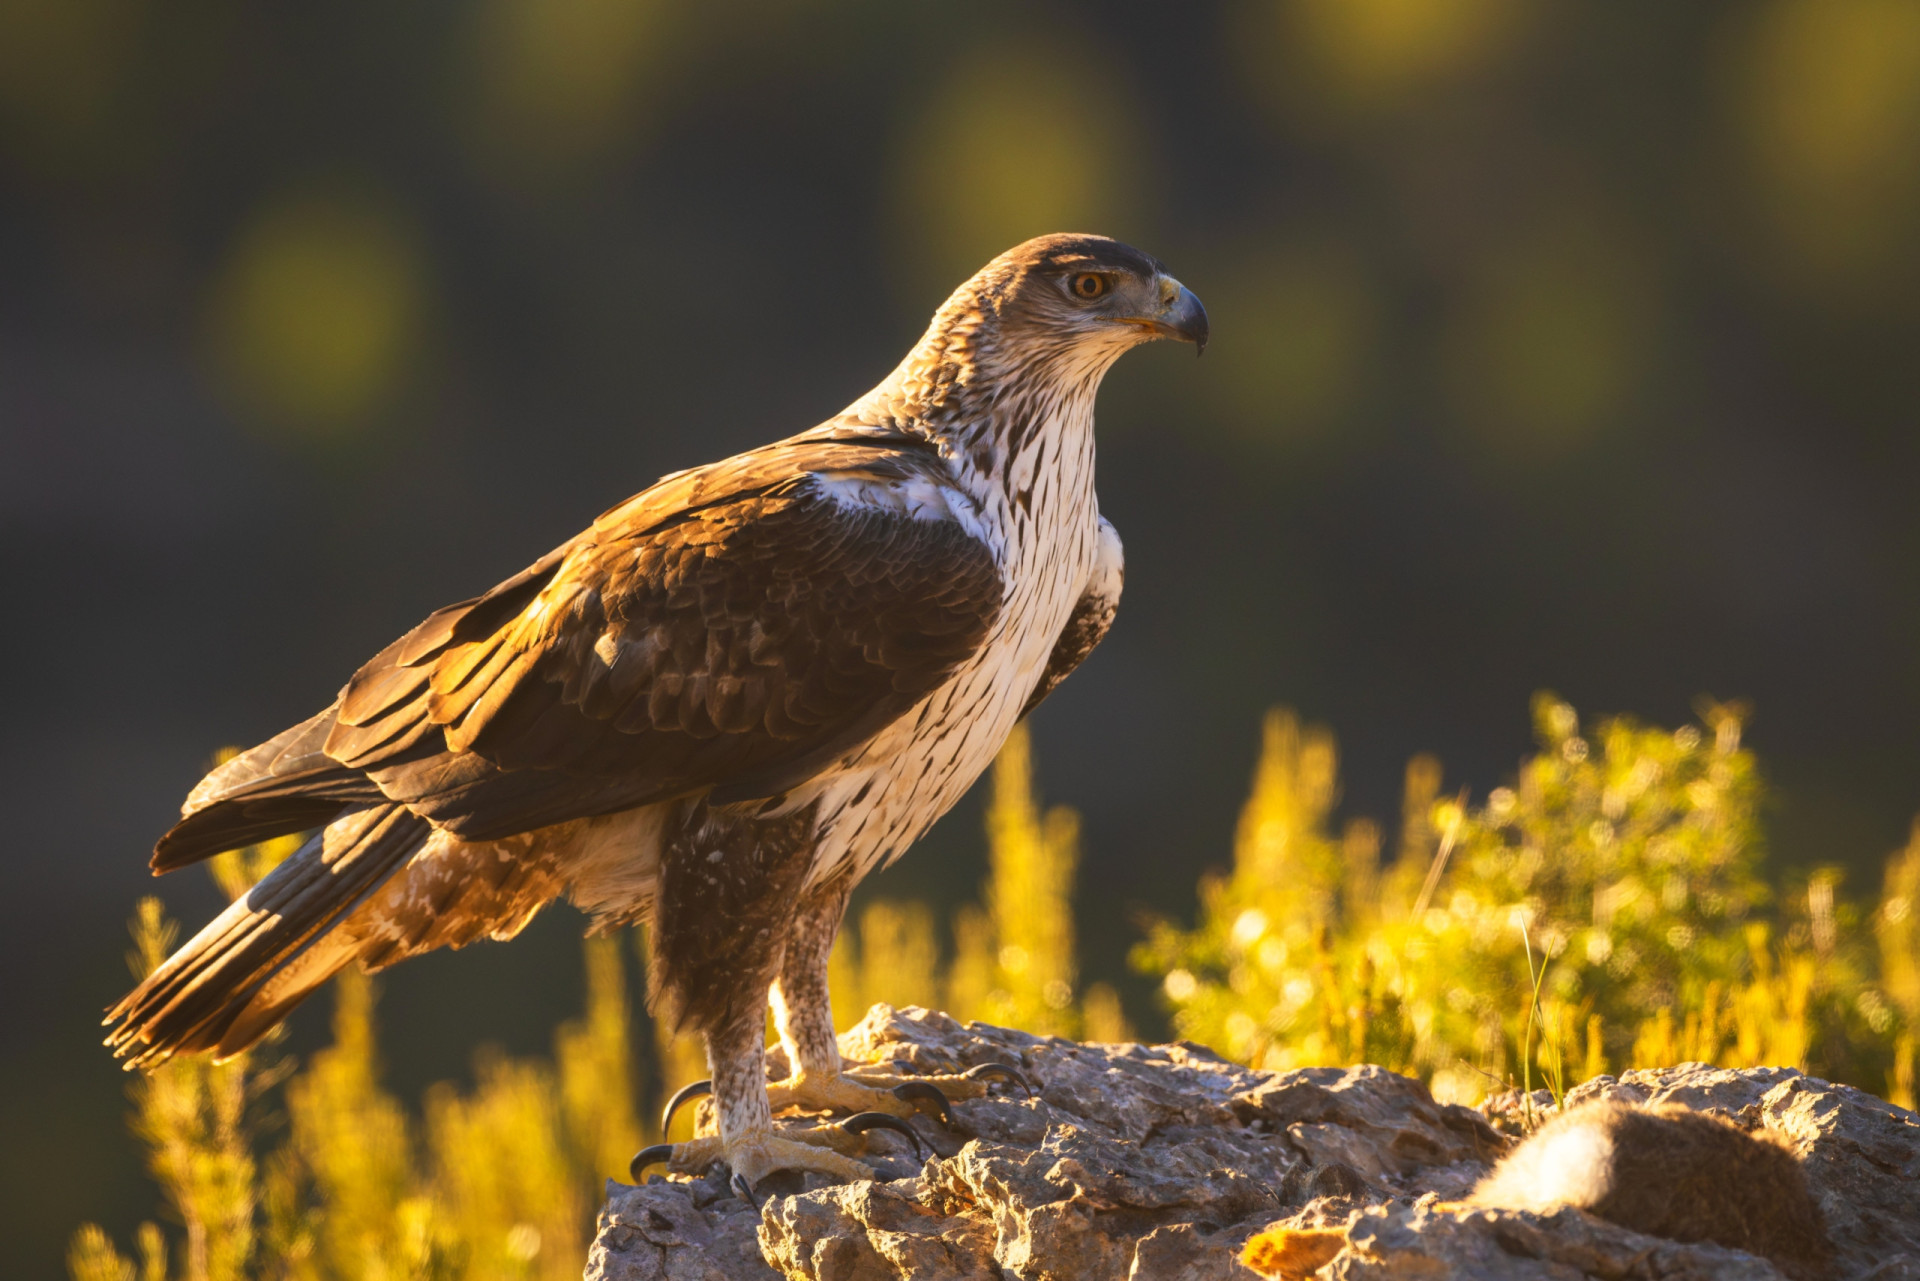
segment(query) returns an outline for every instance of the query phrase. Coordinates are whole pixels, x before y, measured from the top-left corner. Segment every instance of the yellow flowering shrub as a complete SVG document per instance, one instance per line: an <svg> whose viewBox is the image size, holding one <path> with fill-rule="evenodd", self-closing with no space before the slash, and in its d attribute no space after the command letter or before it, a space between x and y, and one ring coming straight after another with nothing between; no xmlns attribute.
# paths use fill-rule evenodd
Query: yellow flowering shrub
<svg viewBox="0 0 1920 1281"><path fill-rule="evenodd" d="M1363 821L1332 831L1338 760L1330 732L1273 712L1228 873L1203 880L1198 925L1158 922L1133 959L1158 977L1177 1032L1266 1068L1370 1061L1424 1077L1445 1097L1473 1099L1510 1082L1569 1084L1604 1071L1693 1060L1735 1066L1769 1063L1804 1067L1878 1087L1891 1059L1895 1013L1910 1022L1920 986L1908 981L1900 1012L1874 986L1855 907L1837 896L1838 872L1822 868L1779 896L1779 911L1761 875L1760 780L1736 707L1707 706L1699 723L1668 732L1619 716L1583 729L1572 707L1543 693L1533 708L1539 751L1478 806L1438 795L1438 766L1425 757L1410 765L1398 855L1383 868L1377 828ZM1880 912L1882 952L1912 955L1914 931ZM1920 861L1899 864L1911 895Z"/></svg>

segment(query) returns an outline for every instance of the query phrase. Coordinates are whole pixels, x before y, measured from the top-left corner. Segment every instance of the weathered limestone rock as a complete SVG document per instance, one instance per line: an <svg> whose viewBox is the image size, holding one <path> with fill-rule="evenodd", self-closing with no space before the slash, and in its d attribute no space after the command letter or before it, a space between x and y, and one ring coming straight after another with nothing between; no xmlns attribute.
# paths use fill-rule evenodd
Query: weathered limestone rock
<svg viewBox="0 0 1920 1281"><path fill-rule="evenodd" d="M1568 1108L1599 1099L1676 1104L1721 1112L1745 1127L1767 1126L1793 1142L1835 1250L1835 1278L1920 1279L1920 1117L1848 1086L1830 1084L1789 1069L1762 1068L1736 1071L1689 1065L1594 1079L1569 1093ZM1325 1279L1462 1277L1499 1279L1658 1278L1662 1281L1773 1281L1782 1274L1763 1259L1709 1244L1685 1244L1644 1236L1572 1208L1541 1214L1400 1202L1369 1205L1342 1218L1338 1204L1314 1202L1274 1226L1298 1229L1344 1227L1346 1246L1314 1275ZM1518 1101L1510 1096L1494 1105L1495 1119L1509 1124L1518 1111ZM1541 1091L1531 1102L1536 1110L1551 1104Z"/></svg>
<svg viewBox="0 0 1920 1281"><path fill-rule="evenodd" d="M637 1188L609 1181L609 1196L589 1258L585 1276L613 1281L776 1281L780 1276L763 1261L757 1235L760 1219L751 1206L727 1193L724 1177L698 1182L655 1182Z"/></svg>
<svg viewBox="0 0 1920 1281"><path fill-rule="evenodd" d="M1269 1225L1340 1230L1337 1253L1314 1275L1324 1278L1638 1278L1772 1281L1780 1275L1763 1261L1737 1251L1647 1238L1571 1208L1544 1215L1454 1206L1509 1144L1479 1111L1435 1103L1419 1083L1372 1067L1259 1072L1226 1062L1196 1045L1086 1045L980 1025L961 1026L940 1013L878 1006L841 1041L848 1057L940 1073L998 1060L1020 1066L1036 1083L1037 1098L997 1085L991 1098L956 1102L951 1132L924 1118L913 1122L935 1154L920 1164L900 1136L873 1131L874 1164L885 1181L839 1186L814 1179L764 1203L764 1217L730 1194L720 1173L697 1181L654 1179L641 1188L612 1183L586 1276L596 1281L894 1281L901 1278L1205 1281L1253 1276L1237 1260L1249 1236ZM1920 1118L1864 1094L1782 1070L1727 1072L1691 1066L1589 1082L1574 1099L1612 1095L1724 1109L1743 1123L1779 1126L1799 1145L1847 1277L1920 1278Z"/></svg>
<svg viewBox="0 0 1920 1281"><path fill-rule="evenodd" d="M1722 1111L1747 1128L1763 1124L1789 1139L1800 1156L1835 1249L1840 1276L1920 1277L1920 1116L1850 1086L1831 1084L1788 1069L1759 1068L1736 1071L1691 1064L1657 1071L1630 1071L1620 1078L1600 1077L1569 1092L1569 1107L1596 1097L1681 1105Z"/></svg>
<svg viewBox="0 0 1920 1281"><path fill-rule="evenodd" d="M1316 1275L1325 1279L1458 1277L1484 1281L1579 1281L1586 1278L1640 1278L1671 1281L1785 1281L1764 1259L1712 1245L1688 1245L1637 1234L1569 1207L1546 1215L1490 1210L1463 1211L1424 1204L1393 1203L1363 1211L1347 1230L1348 1246Z"/></svg>

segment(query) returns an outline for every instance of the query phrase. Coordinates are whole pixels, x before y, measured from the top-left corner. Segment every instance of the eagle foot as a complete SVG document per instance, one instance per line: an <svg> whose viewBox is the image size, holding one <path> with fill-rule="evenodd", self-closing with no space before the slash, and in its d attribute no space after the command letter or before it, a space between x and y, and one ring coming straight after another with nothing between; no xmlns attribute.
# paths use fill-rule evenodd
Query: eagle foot
<svg viewBox="0 0 1920 1281"><path fill-rule="evenodd" d="M852 1071L832 1074L802 1073L768 1085L769 1104L776 1112L788 1109L807 1111L870 1111L901 1117L930 1114L945 1127L953 1125L950 1101L944 1086L951 1082L959 1082L958 1097L976 1097L985 1093L984 1087L957 1077L930 1078Z"/></svg>
<svg viewBox="0 0 1920 1281"><path fill-rule="evenodd" d="M900 1097L924 1097L915 1087L939 1093L944 1100L981 1098L989 1094L989 1082L997 1078L1018 1085L1028 1098L1037 1094L1032 1083L1023 1072L1007 1064L994 1062L979 1065L958 1074L909 1075L856 1066L845 1071L844 1078L865 1085L899 1094L904 1090L912 1093Z"/></svg>
<svg viewBox="0 0 1920 1281"><path fill-rule="evenodd" d="M908 1117L928 1111L949 1129L952 1123L950 1100L986 1097L990 1080L999 1079L1018 1085L1028 1098L1036 1093L1031 1081L1019 1070L1003 1063L986 1063L956 1074L914 1076L883 1071L877 1068L857 1067L832 1075L801 1073L767 1086L771 1110L846 1111ZM674 1116L684 1104L712 1093L711 1081L695 1081L676 1092L662 1109L661 1134L669 1133Z"/></svg>
<svg viewBox="0 0 1920 1281"><path fill-rule="evenodd" d="M698 1177L718 1162L728 1166L734 1191L757 1207L762 1199L753 1194L762 1182L777 1172L817 1172L845 1182L875 1178L874 1169L852 1155L865 1149L867 1132L880 1127L903 1134L913 1142L916 1155L925 1156L924 1140L899 1118L885 1113L865 1112L834 1124L804 1129L750 1133L730 1143L714 1135L675 1144L655 1144L636 1154L630 1165L630 1178L640 1184L648 1167L663 1163L669 1173Z"/></svg>
<svg viewBox="0 0 1920 1281"><path fill-rule="evenodd" d="M790 1109L813 1112L838 1111L909 1118L928 1110L945 1126L950 1126L952 1117L948 1099L939 1087L922 1078L901 1078L898 1084L870 1083L842 1075L825 1076L803 1074L767 1085L770 1108L775 1113ZM662 1112L661 1133L669 1132L675 1113L688 1102L711 1094L711 1081L696 1081L682 1088L669 1100ZM977 1088L961 1097L973 1097L985 1091Z"/></svg>
<svg viewBox="0 0 1920 1281"><path fill-rule="evenodd" d="M701 1097L710 1096L712 1092L712 1080L699 1080L686 1085L674 1093L664 1105L660 1128L663 1137L670 1133L672 1121L677 1110L687 1103Z"/></svg>

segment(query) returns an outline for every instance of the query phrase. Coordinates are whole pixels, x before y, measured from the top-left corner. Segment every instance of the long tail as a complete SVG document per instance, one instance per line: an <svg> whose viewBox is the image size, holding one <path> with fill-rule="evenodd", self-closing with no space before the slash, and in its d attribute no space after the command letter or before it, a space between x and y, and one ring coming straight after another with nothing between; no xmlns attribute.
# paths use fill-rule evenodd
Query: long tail
<svg viewBox="0 0 1920 1281"><path fill-rule="evenodd" d="M156 874L175 870L229 849L325 825L355 806L378 804L387 799L361 771L348 768L324 754L324 744L337 719L338 704L221 765L208 774L189 794L181 820L158 840L151 863Z"/></svg>
<svg viewBox="0 0 1920 1281"><path fill-rule="evenodd" d="M105 1041L130 1066L151 1066L178 1053L211 1050L222 1059L250 1047L308 994L352 958L352 951L314 947L353 907L379 888L422 847L432 830L429 824L398 805L377 805L340 817L312 838L177 951L109 1012L104 1022L115 1025Z"/></svg>

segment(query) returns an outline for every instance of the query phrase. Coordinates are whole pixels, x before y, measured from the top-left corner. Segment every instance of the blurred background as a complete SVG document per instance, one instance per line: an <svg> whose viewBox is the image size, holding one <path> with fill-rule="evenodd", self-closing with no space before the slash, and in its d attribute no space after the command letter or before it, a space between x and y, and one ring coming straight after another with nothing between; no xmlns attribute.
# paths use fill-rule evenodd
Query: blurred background
<svg viewBox="0 0 1920 1281"><path fill-rule="evenodd" d="M1583 709L1682 723L1699 696L1751 699L1772 863L1858 868L1864 890L1920 805L1919 431L1920 9L1905 1L1244 0L1236 3L524 0L286 6L219 0L0 0L0 571L7 891L0 919L0 1238L24 1274L49 1274L79 1219L121 1230L153 1209L96 1014L125 988L126 923L150 846L219 746L254 743L322 706L361 660L437 606L485 590L657 476L802 429L840 409L893 366L947 291L998 250L1046 230L1101 230L1155 252L1207 302L1216 338L1202 363L1170 346L1128 357L1101 395L1101 503L1128 543L1127 601L1111 639L1034 719L1039 786L1083 815L1079 926L1083 974L1117 985L1135 1026L1165 1032L1150 982L1126 971L1140 908L1188 913L1200 871L1227 859L1267 705L1286 701L1341 735L1344 814L1394 818L1409 756L1437 753L1449 788L1499 786L1531 744L1528 695L1549 686ZM389 1081L402 1097L466 1072L476 1042L536 1053L580 992L579 917L556 908L515 943L415 962L387 979L381 1012ZM949 903L973 896L985 866L977 797L868 892ZM157 888L192 929L222 901L208 878L186 873ZM295 1018L294 1050L325 1032L319 1010Z"/></svg>

